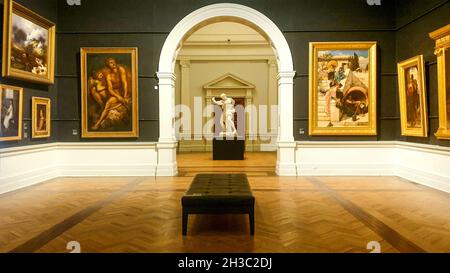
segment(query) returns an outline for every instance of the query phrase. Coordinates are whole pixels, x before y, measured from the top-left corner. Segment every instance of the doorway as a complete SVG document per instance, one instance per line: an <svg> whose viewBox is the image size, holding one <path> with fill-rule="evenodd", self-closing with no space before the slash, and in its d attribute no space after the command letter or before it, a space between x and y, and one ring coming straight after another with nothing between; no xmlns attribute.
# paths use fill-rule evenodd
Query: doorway
<svg viewBox="0 0 450 273"><path fill-rule="evenodd" d="M278 73L276 79L278 108L283 109L277 113L278 126L276 140L277 159L276 164L276 174L281 175L296 175L295 154L296 145L293 136L293 79L295 74L290 50L286 40L282 33L271 20L259 12L243 5L225 3L207 6L194 11L178 23L168 36L161 52L158 75L159 82L160 136L157 146L158 152L158 159L157 176L172 176L178 174L177 155L176 151L178 144L175 129L175 89L177 82L175 71L178 56L187 37L199 29L214 22L237 22L250 27L267 39L274 52Z"/></svg>

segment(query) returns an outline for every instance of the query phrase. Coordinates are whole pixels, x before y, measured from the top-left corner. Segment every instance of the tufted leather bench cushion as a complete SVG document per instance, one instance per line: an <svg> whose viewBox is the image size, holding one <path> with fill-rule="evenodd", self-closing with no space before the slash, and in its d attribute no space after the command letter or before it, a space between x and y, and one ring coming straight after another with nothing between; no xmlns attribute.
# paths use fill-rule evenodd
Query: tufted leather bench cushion
<svg viewBox="0 0 450 273"><path fill-rule="evenodd" d="M188 205L247 205L253 205L255 201L251 191L249 183L245 174L198 174L195 178L186 194L183 196L182 201L183 206Z"/></svg>
<svg viewBox="0 0 450 273"><path fill-rule="evenodd" d="M194 179L190 187L186 193L182 198L182 231L183 235L187 235L188 218L189 214L249 214L250 234L254 235L254 209L255 199L253 195L246 175L244 174L199 174Z"/></svg>

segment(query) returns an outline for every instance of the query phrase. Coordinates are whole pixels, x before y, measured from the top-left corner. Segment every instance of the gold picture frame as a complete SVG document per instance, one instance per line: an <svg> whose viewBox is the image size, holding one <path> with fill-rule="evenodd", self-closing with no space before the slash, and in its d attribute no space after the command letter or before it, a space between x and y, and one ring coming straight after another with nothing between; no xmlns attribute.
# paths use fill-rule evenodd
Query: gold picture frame
<svg viewBox="0 0 450 273"><path fill-rule="evenodd" d="M49 138L51 134L51 101L49 98L33 97L32 100L32 138L36 139L37 138Z"/></svg>
<svg viewBox="0 0 450 273"><path fill-rule="evenodd" d="M400 105L401 127L401 132L402 136L428 137L428 121L427 104L425 80L423 55L419 55L401 62L398 65L399 100Z"/></svg>
<svg viewBox="0 0 450 273"><path fill-rule="evenodd" d="M309 87L309 134L313 136L328 135L377 135L377 42L310 42Z"/></svg>
<svg viewBox="0 0 450 273"><path fill-rule="evenodd" d="M444 27L437 30L428 35L436 42L435 53L437 57L438 83L439 116L439 128L435 135L438 139L450 140L450 23Z"/></svg>
<svg viewBox="0 0 450 273"><path fill-rule="evenodd" d="M82 121L82 138L137 138L139 134L138 101L138 48L106 48L98 47L96 48L81 48L81 77Z"/></svg>
<svg viewBox="0 0 450 273"><path fill-rule="evenodd" d="M3 39L3 55L2 76L44 84L54 84L55 48L55 24L21 5L16 3L11 0L4 0L4 6Z"/></svg>
<svg viewBox="0 0 450 273"><path fill-rule="evenodd" d="M22 111L23 103L23 88L7 85L0 84L0 141L7 141L22 140L22 125L23 121L22 119L23 115Z"/></svg>

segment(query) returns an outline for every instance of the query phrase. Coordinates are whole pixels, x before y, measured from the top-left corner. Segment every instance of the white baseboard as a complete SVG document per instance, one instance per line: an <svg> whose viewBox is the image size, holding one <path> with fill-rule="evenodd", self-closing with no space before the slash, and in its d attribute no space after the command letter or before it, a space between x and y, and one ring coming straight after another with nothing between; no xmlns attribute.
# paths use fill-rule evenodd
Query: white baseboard
<svg viewBox="0 0 450 273"><path fill-rule="evenodd" d="M177 164L158 162L158 151L155 143L54 143L48 144L4 149L0 149L0 194L32 185L58 177L107 176L175 176L177 172ZM297 142L295 150L295 164L286 163L291 161L277 161L277 174L282 176L397 176L446 192L450 192L450 148L428 145L393 141L391 142Z"/></svg>
<svg viewBox="0 0 450 273"><path fill-rule="evenodd" d="M0 194L36 184L55 178L60 177L115 176L124 176L128 177L139 176L156 176L157 160L156 144L152 143L54 143L52 144L37 145L4 149L0 150Z"/></svg>
<svg viewBox="0 0 450 273"><path fill-rule="evenodd" d="M392 141L393 142L297 142L296 157L297 172L299 176L396 176L446 192L450 192L450 148L431 145Z"/></svg>

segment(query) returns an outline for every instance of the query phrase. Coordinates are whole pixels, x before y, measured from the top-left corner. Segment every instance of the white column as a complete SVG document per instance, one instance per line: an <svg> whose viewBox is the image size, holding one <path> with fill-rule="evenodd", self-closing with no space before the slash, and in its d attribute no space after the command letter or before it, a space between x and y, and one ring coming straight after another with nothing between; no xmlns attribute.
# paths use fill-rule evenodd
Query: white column
<svg viewBox="0 0 450 273"><path fill-rule="evenodd" d="M279 120L279 126L277 146L277 174L281 176L295 176L297 175L295 159L295 152L296 144L294 140L293 131L293 79L295 75L295 71L284 71L278 73L278 86Z"/></svg>
<svg viewBox="0 0 450 273"><path fill-rule="evenodd" d="M156 176L175 176L177 172L176 152L177 142L175 134L175 81L176 77L172 72L167 73L159 72L157 74L159 81L159 131L160 137L157 146L158 158L157 171Z"/></svg>
<svg viewBox="0 0 450 273"><path fill-rule="evenodd" d="M181 99L180 103L185 105L193 109L191 100L190 89L190 61L188 60L182 60L180 61L181 73ZM186 129L188 128L183 128L181 135L185 136L187 135L191 140L192 134L192 128ZM191 115L190 119L193 120L193 118Z"/></svg>

